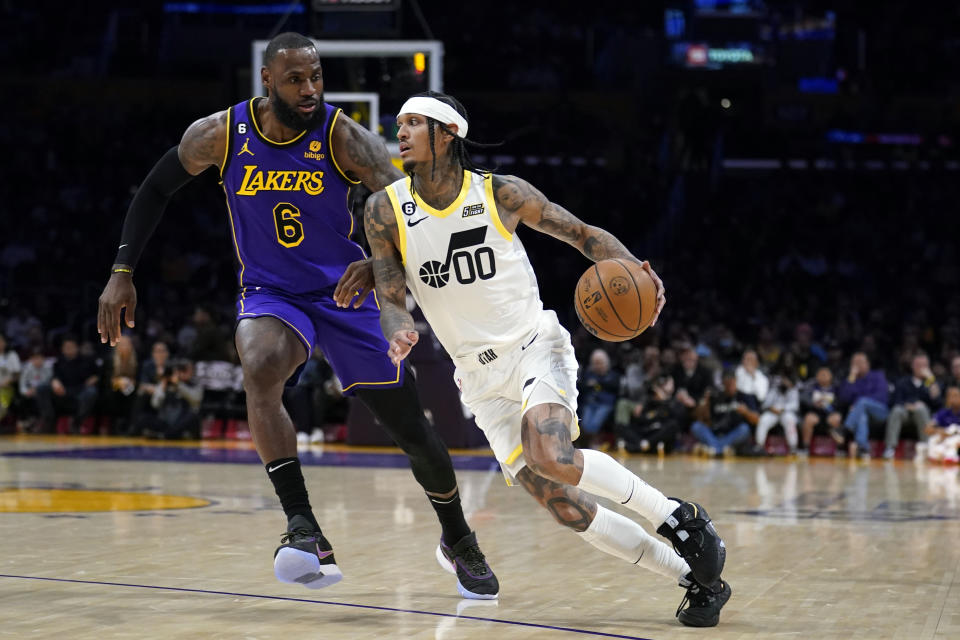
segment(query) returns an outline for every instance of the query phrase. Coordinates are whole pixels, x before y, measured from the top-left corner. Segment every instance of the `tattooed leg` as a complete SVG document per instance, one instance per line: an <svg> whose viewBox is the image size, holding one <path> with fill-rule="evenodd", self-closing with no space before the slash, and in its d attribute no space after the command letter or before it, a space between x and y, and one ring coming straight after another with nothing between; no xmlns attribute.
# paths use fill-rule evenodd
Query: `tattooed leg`
<svg viewBox="0 0 960 640"><path fill-rule="evenodd" d="M518 482L562 525L574 530L587 542L602 551L636 565L676 580L690 571L687 563L674 553L673 549L650 535L638 524L622 515L598 505L590 494L571 486L553 481L536 474L528 467L524 467L517 475Z"/></svg>
<svg viewBox="0 0 960 640"><path fill-rule="evenodd" d="M597 504L590 495L572 486L555 482L536 474L529 467L525 467L518 473L517 478L525 489L543 506L547 509L558 523L579 532L587 531L597 512Z"/></svg>
<svg viewBox="0 0 960 640"><path fill-rule="evenodd" d="M521 426L521 440L527 464L535 474L556 482L575 486L579 483L583 470L583 456L580 450L573 447L568 426L573 417L568 409L562 405L549 403L536 406L524 413Z"/></svg>

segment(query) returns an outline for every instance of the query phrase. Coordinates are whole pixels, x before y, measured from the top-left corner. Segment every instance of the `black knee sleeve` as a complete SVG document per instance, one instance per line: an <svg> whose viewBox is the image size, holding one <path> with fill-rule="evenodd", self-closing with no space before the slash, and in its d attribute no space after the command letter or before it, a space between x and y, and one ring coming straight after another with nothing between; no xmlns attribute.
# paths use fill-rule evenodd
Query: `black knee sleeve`
<svg viewBox="0 0 960 640"><path fill-rule="evenodd" d="M388 434L408 456L415 477L424 490L433 493L447 493L456 486L456 479L446 446L436 431L429 423L424 415L412 372L407 368L402 386L388 389L359 389L356 394L372 412Z"/></svg>

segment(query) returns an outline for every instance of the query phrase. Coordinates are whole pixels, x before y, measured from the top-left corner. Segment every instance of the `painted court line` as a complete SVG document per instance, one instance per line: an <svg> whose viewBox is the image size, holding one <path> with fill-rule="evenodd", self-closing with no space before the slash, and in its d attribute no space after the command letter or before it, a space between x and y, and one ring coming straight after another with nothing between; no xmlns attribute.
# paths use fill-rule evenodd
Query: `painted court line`
<svg viewBox="0 0 960 640"><path fill-rule="evenodd" d="M646 638L581 629L491 618L379 606L278 596L161 586L97 581L0 574L0 578L6 578L80 584L135 588L191 593L296 602L391 612L471 620L517 626L539 628L585 635L632 640L651 640Z"/></svg>

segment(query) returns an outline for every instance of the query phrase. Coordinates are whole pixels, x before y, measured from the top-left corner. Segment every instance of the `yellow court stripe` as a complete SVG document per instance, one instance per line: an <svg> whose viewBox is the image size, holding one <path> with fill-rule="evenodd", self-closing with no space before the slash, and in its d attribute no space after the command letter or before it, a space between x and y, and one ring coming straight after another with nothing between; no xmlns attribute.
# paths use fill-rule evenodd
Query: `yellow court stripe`
<svg viewBox="0 0 960 640"><path fill-rule="evenodd" d="M98 490L56 489L16 489L0 489L0 513L45 513L158 510L194 508L209 506L211 502L201 498L185 496Z"/></svg>
<svg viewBox="0 0 960 640"><path fill-rule="evenodd" d="M404 221L396 192L393 185L388 185L385 190L393 208L398 228L402 264L406 265L406 229Z"/></svg>
<svg viewBox="0 0 960 640"><path fill-rule="evenodd" d="M332 137L337 118L342 113L342 109L337 109L334 113L332 121L328 131L328 153L333 165L343 179L354 185L362 183L360 180L354 180L348 177L338 164L335 157L333 146Z"/></svg>
<svg viewBox="0 0 960 640"><path fill-rule="evenodd" d="M249 102L249 112L251 121L258 135L265 141L275 145L280 145L282 146L291 144L297 141L307 133L307 130L302 131L300 134L285 142L278 142L269 138L260 130L254 109L254 101L258 98L252 98Z"/></svg>
<svg viewBox="0 0 960 640"><path fill-rule="evenodd" d="M492 186L492 174L487 174L484 178L484 188L491 219L495 227L502 237L511 242L513 241L513 236L504 226L500 217L496 204Z"/></svg>
<svg viewBox="0 0 960 640"><path fill-rule="evenodd" d="M412 180L409 176L407 179L407 188L411 193L416 204L426 212L433 216L443 218L448 216L460 207L465 199L469 191L472 184L472 173L464 170L461 190L453 202L443 210L439 210L434 208L420 199L414 191L412 187Z"/></svg>

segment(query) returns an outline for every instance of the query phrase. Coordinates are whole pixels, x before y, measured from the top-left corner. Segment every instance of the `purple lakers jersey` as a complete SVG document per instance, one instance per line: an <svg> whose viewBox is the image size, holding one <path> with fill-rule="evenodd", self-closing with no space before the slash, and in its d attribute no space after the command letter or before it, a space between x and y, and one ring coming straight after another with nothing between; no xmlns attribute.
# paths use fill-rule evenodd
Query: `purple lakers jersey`
<svg viewBox="0 0 960 640"><path fill-rule="evenodd" d="M363 250L349 238L353 232L353 220L347 205L347 190L352 182L338 167L331 151L331 133L341 110L325 104L326 120L323 126L282 143L270 140L262 133L254 116L255 98L231 107L228 118L228 140L221 176L228 206L232 235L238 261L238 276L242 299L249 291L262 287L293 294L320 292L333 288L350 262L365 258Z"/></svg>

